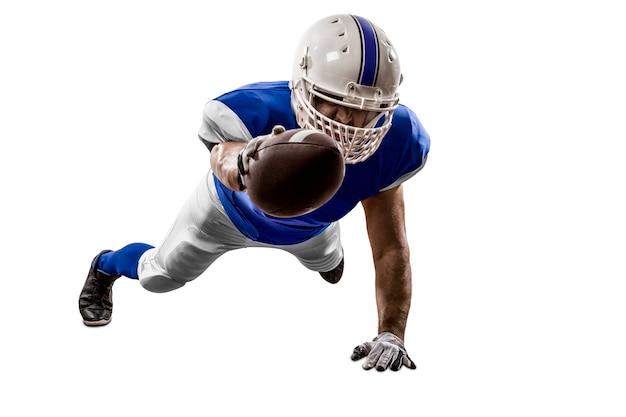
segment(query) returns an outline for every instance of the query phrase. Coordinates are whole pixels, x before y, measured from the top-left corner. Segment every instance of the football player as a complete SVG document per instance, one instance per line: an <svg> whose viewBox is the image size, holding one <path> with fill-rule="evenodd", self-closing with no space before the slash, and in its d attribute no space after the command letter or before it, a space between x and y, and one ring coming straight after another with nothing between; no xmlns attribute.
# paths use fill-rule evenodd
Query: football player
<svg viewBox="0 0 626 417"><path fill-rule="evenodd" d="M403 342L411 302L412 280L409 247L405 230L403 184L425 165L431 140L414 112L399 102L398 89L402 81L400 62L393 44L383 30L371 21L359 16L343 14L325 17L311 25L304 33L296 50L292 80L249 84L215 98L205 105L199 137L210 151L210 167L183 207L167 235L158 247L143 243L132 243L115 251L103 250L93 259L78 303L84 324L91 326L107 325L112 318L112 284L120 276L136 279L148 291L165 292L178 289L202 274L215 260L228 251L248 247L276 248L293 254L305 268L318 272L325 281L335 284L342 278L344 267L339 221L360 203L363 208L373 257L378 318L378 335L356 347L351 355L353 360L365 359L362 368L397 371L403 366L414 369L416 364L409 358ZM277 218L262 212L249 199L242 179L246 174L247 159L264 139L283 130L297 128L316 129L336 139L345 159L345 178L340 188L326 204L305 215L289 218Z"/></svg>

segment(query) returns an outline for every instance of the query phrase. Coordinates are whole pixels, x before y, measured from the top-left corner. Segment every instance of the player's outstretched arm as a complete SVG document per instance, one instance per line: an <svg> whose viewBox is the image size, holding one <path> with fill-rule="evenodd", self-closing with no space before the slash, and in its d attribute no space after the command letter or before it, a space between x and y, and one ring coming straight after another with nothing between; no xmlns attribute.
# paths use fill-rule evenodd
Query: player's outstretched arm
<svg viewBox="0 0 626 417"><path fill-rule="evenodd" d="M210 158L211 167L214 173L220 181L230 189L235 191L239 191L238 178L238 156L246 146L248 142L221 142L213 147L211 151Z"/></svg>
<svg viewBox="0 0 626 417"><path fill-rule="evenodd" d="M243 191L245 188L245 183L243 179L248 172L248 161L263 142L269 138L279 134L285 132L285 127L278 125L273 128L271 133L269 134L256 137L247 142L222 142L214 146L211 152L210 163L213 171L220 181L230 189L236 191Z"/></svg>
<svg viewBox="0 0 626 417"><path fill-rule="evenodd" d="M363 365L365 369L375 368L380 371L388 369L399 370L403 365L415 370L415 365L408 355L404 346L403 340L410 307L412 286L411 279L410 254L405 227L404 199L401 185L363 201L367 226L375 268L376 299L378 312L378 336L372 340L356 347L352 356L353 361L365 358Z"/></svg>

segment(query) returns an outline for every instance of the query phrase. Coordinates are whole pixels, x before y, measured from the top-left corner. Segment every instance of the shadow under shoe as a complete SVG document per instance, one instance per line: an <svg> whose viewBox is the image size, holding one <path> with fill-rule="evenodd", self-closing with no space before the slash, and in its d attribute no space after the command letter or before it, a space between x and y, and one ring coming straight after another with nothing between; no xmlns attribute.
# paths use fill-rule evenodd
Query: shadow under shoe
<svg viewBox="0 0 626 417"><path fill-rule="evenodd" d="M324 272L319 272L323 279L332 284L334 284L338 283L341 278L343 274L344 266L344 258L342 258L340 262L337 267L336 267L330 271Z"/></svg>
<svg viewBox="0 0 626 417"><path fill-rule="evenodd" d="M79 298L79 309L85 325L90 326L102 326L107 324L111 321L113 303L112 302L112 288L114 281L121 275L109 275L97 269L98 258L103 254L112 251L108 250L104 250L97 255L92 262L87 278Z"/></svg>

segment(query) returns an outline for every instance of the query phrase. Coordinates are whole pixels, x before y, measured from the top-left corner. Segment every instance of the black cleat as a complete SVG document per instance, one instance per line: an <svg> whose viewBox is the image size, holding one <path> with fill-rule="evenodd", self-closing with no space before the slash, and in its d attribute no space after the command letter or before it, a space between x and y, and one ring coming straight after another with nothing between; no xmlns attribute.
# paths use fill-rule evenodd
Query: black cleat
<svg viewBox="0 0 626 417"><path fill-rule="evenodd" d="M343 257L338 265L338 266L331 270L326 272L320 272L320 276L321 275L323 279L332 284L334 284L338 283L341 278L343 274L344 264L344 259Z"/></svg>
<svg viewBox="0 0 626 417"><path fill-rule="evenodd" d="M88 326L102 326L107 324L111 321L113 303L112 302L112 288L114 281L121 275L109 275L101 271L96 268L97 262L100 256L105 253L112 252L109 250L104 250L97 255L92 262L87 278L79 298L79 309L83 319L83 323Z"/></svg>

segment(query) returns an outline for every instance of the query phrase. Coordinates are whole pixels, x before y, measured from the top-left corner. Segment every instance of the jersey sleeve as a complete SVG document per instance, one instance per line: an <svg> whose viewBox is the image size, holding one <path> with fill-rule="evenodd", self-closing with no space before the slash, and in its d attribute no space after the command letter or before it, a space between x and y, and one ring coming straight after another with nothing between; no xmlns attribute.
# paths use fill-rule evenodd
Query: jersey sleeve
<svg viewBox="0 0 626 417"><path fill-rule="evenodd" d="M400 130L406 132L406 137L394 146L402 146L402 152L395 154L402 156L392 165L396 167L395 171L388 180L389 184L382 187L379 191L384 191L395 187L403 183L414 176L425 166L430 148L430 137L420 121L414 113L409 108L404 108L407 115L397 122L402 125Z"/></svg>
<svg viewBox="0 0 626 417"><path fill-rule="evenodd" d="M239 142L249 141L252 137L246 126L237 114L226 105L220 101L216 100L212 100L205 104L203 111L202 123L199 130L198 135L201 141L206 145L210 151L214 145L222 142L233 141L241 141Z"/></svg>

